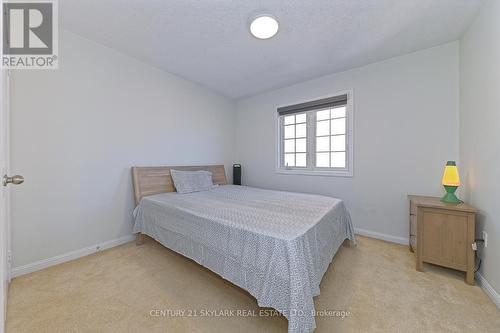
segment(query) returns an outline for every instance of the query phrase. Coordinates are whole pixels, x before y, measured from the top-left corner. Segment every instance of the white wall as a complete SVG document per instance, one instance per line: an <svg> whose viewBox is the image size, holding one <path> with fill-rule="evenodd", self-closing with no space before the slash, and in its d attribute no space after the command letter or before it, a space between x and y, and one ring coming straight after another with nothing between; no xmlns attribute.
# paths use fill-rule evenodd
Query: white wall
<svg viewBox="0 0 500 333"><path fill-rule="evenodd" d="M243 180L245 184L262 187L322 194L343 198L350 209L356 227L389 235L392 240L403 241L407 237L408 223L406 194L442 195L440 180L445 160L458 158L458 43L452 43L344 72L323 77L234 103L205 89L66 31L61 31L60 69L53 71L16 71L12 79L12 171L26 176L25 184L13 189L13 244L14 268L130 234L132 222L133 199L130 172L131 165L159 165L224 163L229 176L232 162L243 162ZM354 88L355 117L354 178L284 175L275 173L275 106Z"/></svg>
<svg viewBox="0 0 500 333"><path fill-rule="evenodd" d="M12 78L12 138L12 171L24 176L26 180L23 185L12 189L13 258L16 267L131 234L133 201L130 167L134 165L232 164L233 144L234 103L210 92L204 88L147 65L117 52L63 30L60 36L60 68L54 71L42 70L15 71Z"/></svg>
<svg viewBox="0 0 500 333"><path fill-rule="evenodd" d="M408 237L408 213L407 194L442 195L440 181L446 160L456 160L458 156L458 79L458 42L448 44L336 74L330 75L240 101L237 105L237 161L243 163L243 184L261 187L322 194L344 199L351 212L355 227L390 235L392 240L403 240ZM354 178L286 175L275 173L275 122L276 106L325 95L354 88Z"/></svg>
<svg viewBox="0 0 500 333"><path fill-rule="evenodd" d="M461 40L460 47L460 150L465 197L467 201L481 209L476 230L478 237L484 229L488 234L488 247L484 249L480 248L479 254L483 261L481 273L496 290L500 293L500 188L498 182L500 178L500 45L500 1L490 0L482 9L477 18Z"/></svg>

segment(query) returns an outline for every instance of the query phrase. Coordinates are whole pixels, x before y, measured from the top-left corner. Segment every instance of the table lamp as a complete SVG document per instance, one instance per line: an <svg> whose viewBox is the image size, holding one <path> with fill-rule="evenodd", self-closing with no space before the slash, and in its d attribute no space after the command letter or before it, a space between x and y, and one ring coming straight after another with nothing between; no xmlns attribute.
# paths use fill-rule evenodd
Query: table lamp
<svg viewBox="0 0 500 333"><path fill-rule="evenodd" d="M455 161L448 161L445 168L442 180L442 185L444 186L446 193L440 201L447 203L456 204L463 203L455 194L456 189L460 186L460 180L458 170Z"/></svg>

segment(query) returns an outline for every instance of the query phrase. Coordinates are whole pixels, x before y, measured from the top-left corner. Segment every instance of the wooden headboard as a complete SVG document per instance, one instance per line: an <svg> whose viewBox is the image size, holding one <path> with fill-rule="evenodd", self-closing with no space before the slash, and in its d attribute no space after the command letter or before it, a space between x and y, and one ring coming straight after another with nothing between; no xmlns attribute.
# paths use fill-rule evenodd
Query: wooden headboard
<svg viewBox="0 0 500 333"><path fill-rule="evenodd" d="M170 172L171 169L177 170L190 171L204 170L212 172L213 183L221 185L227 184L225 170L223 165L208 165L206 166L168 166L146 167L132 167L132 173L134 189L135 204L138 205L142 197L167 192L174 192L175 188L173 182Z"/></svg>

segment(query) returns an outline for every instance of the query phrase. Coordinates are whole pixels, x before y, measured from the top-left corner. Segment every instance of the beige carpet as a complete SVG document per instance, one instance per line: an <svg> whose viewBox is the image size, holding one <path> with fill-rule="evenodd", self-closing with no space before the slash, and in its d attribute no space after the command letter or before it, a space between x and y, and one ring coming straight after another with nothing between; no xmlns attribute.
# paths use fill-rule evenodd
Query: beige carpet
<svg viewBox="0 0 500 333"><path fill-rule="evenodd" d="M255 300L245 292L191 261L166 249L151 239L139 247L132 243L14 279L10 285L7 318L7 332L246 332L286 332L288 322L282 317L255 317L250 315L259 311ZM465 285L462 273L426 265L424 274L414 270L415 259L406 247L359 236L359 245L355 248L341 248L321 283L321 295L315 298L316 310L347 310L351 314L343 318L330 316L317 317L317 332L500 332L500 312L479 287ZM161 316L151 316L151 310L184 310L203 314L203 310L242 310L243 316L214 317Z"/></svg>

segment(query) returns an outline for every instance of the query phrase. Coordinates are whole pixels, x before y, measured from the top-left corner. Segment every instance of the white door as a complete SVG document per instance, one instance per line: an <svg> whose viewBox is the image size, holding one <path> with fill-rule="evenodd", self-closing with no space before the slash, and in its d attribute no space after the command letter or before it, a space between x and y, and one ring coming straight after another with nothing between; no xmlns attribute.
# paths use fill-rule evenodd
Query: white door
<svg viewBox="0 0 500 333"><path fill-rule="evenodd" d="M5 326L8 285L10 281L11 249L10 240L11 242L10 231L10 209L9 184L20 184L25 180L20 176L8 177L10 170L9 158L10 154L10 135L9 90L9 71L0 68L0 302L1 306L0 313L0 333L5 332ZM2 50L3 44L3 6L0 6L0 54L3 54Z"/></svg>
<svg viewBox="0 0 500 333"><path fill-rule="evenodd" d="M0 313L0 333L4 333L5 327L6 304L7 296L7 290L9 277L8 258L8 247L9 237L8 224L8 212L7 191L4 186L0 182L0 280L0 301L2 305ZM6 158L8 153L5 148L7 144L4 140L8 139L7 135L4 131L7 125L5 121L6 107L7 88L6 84L8 80L7 73L5 70L0 70L1 74L0 87L0 177L2 177L7 171L8 162ZM3 5L0 14L0 47L3 47Z"/></svg>
<svg viewBox="0 0 500 333"><path fill-rule="evenodd" d="M0 99L0 179L0 206L0 276L1 280L0 295L0 299L2 306L0 313L0 332L4 332L6 308L7 290L10 273L10 266L8 258L10 238L9 221L9 212L8 191L7 187L3 186L3 177L8 171L8 141L9 137L8 130L8 74L6 70L1 70L1 75L0 86L1 92Z"/></svg>
<svg viewBox="0 0 500 333"><path fill-rule="evenodd" d="M10 234L10 212L9 189L6 185L13 183L19 184L23 181L22 177L3 177L9 173L9 158L10 154L9 147L10 129L9 108L9 72L0 68L0 302L1 306L0 313L0 333L4 333L5 327L6 309L8 285L10 281L10 243L11 239ZM0 48L3 44L3 5L0 17Z"/></svg>

